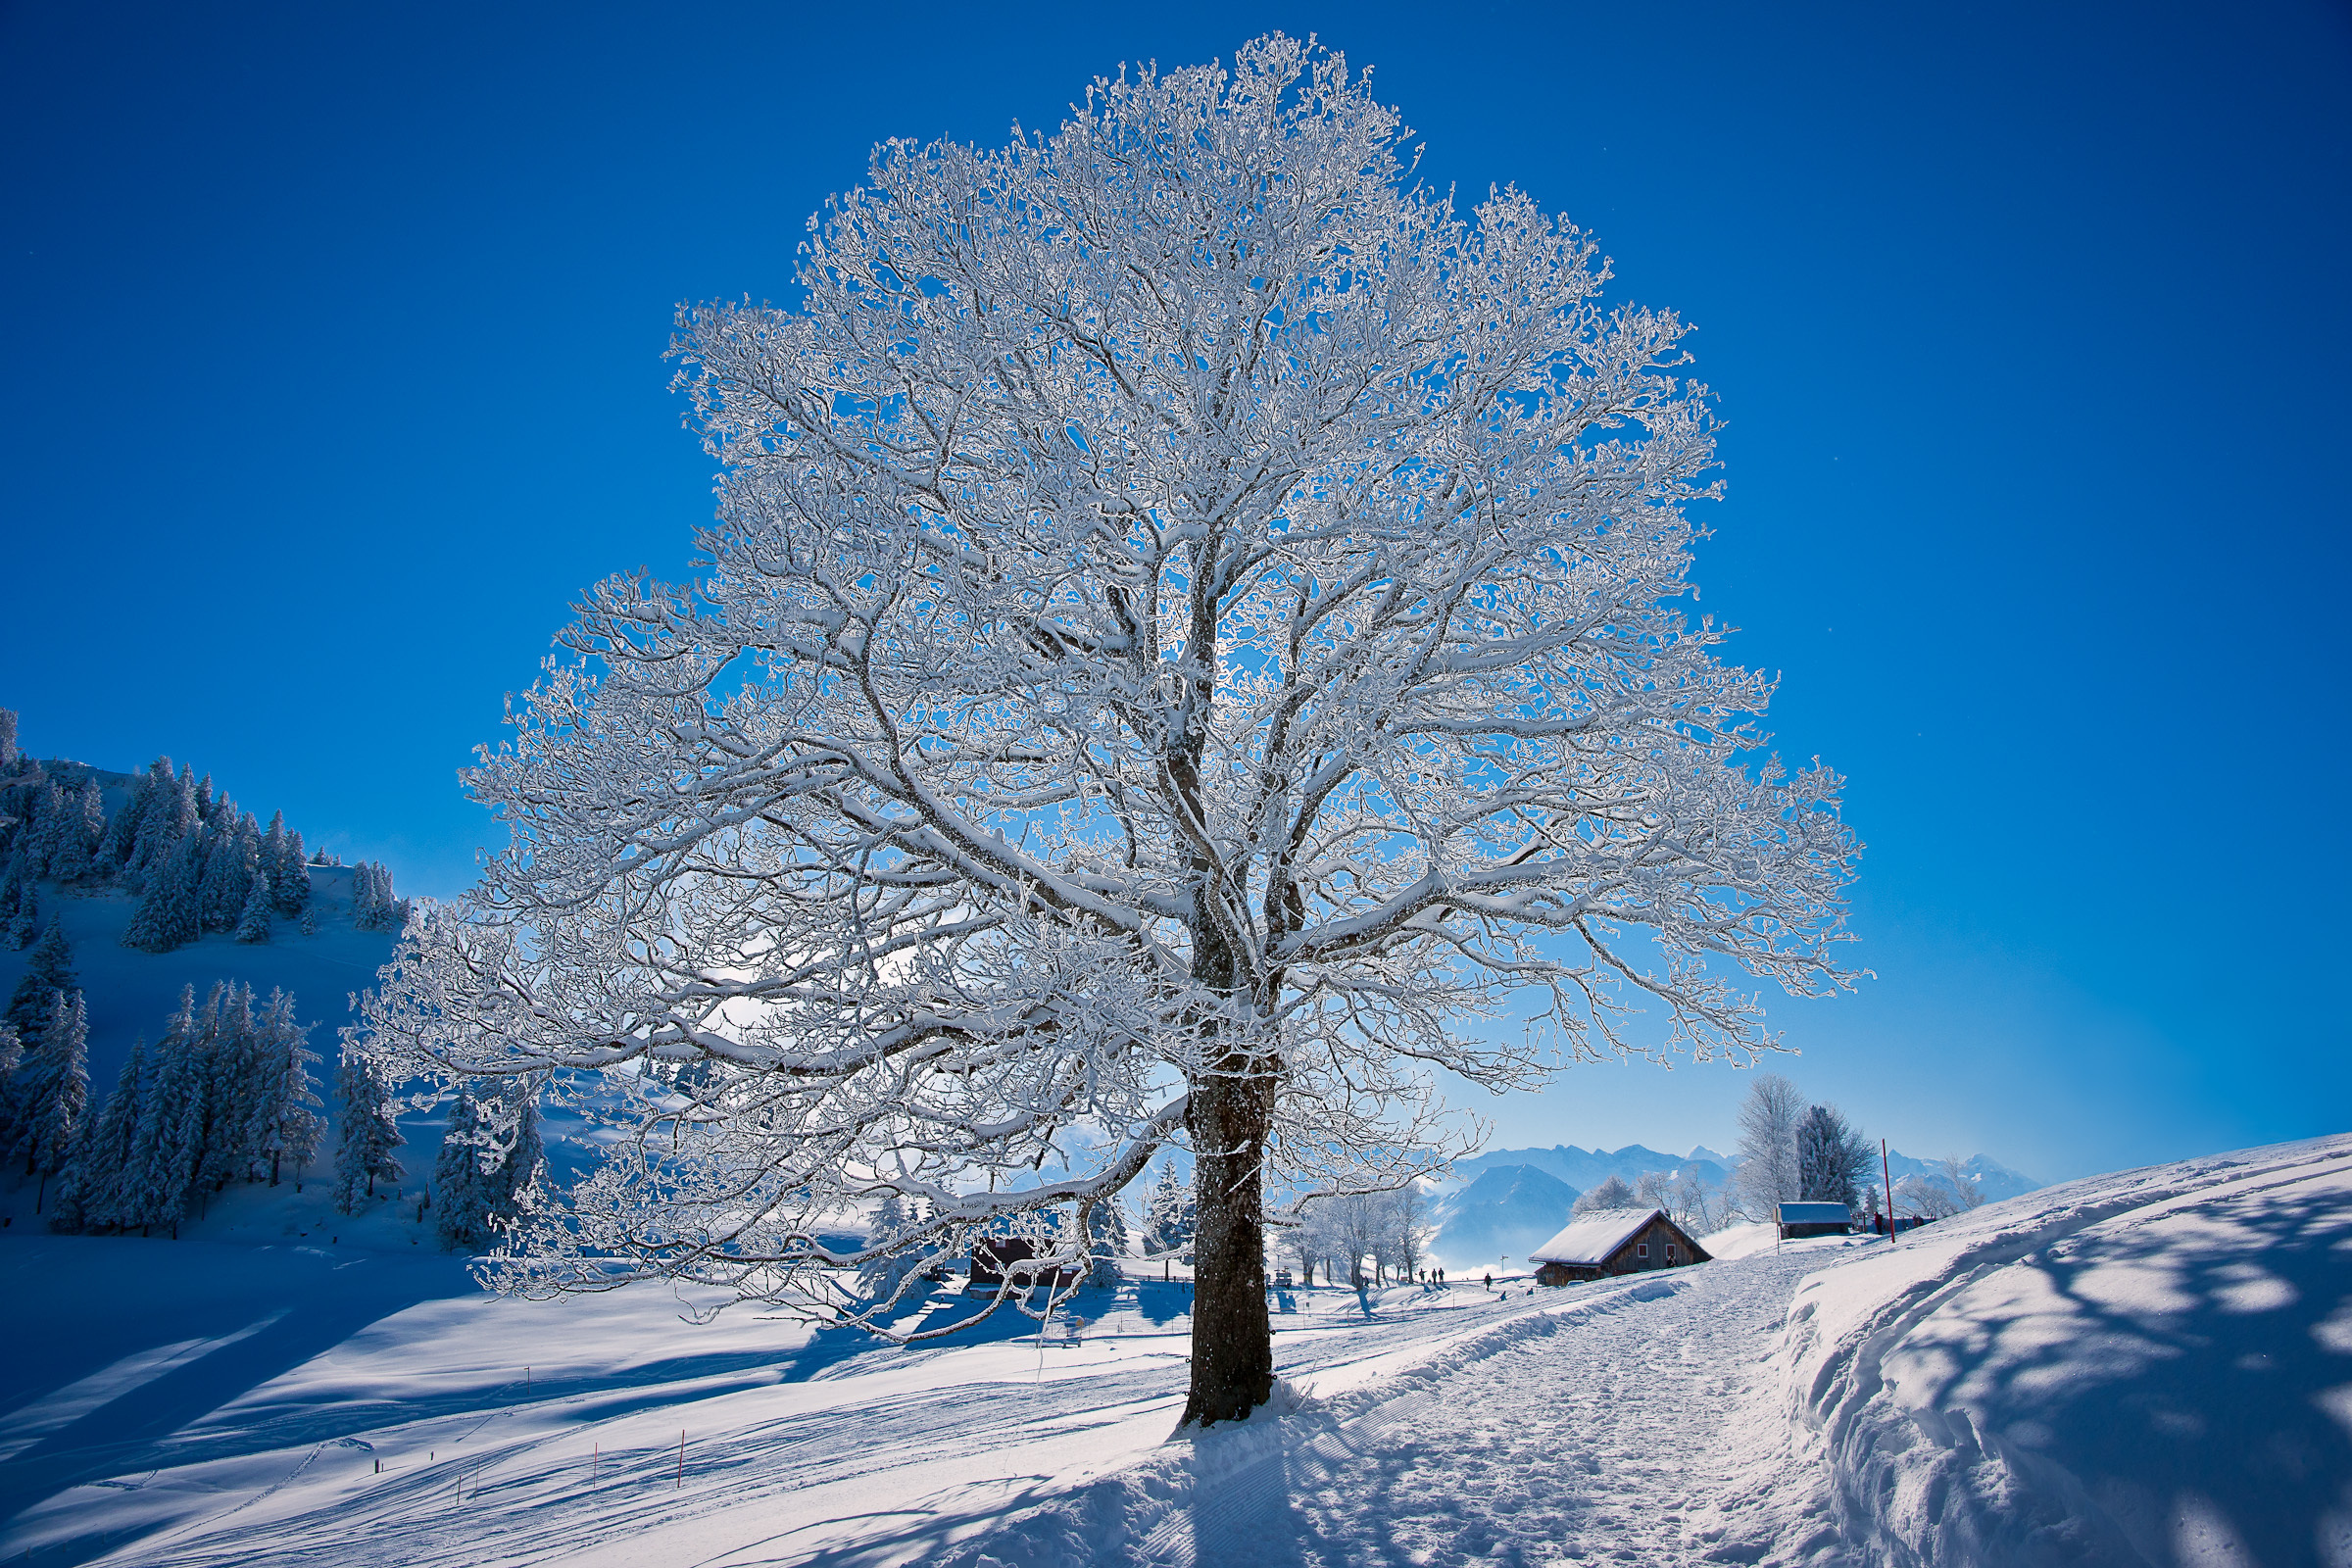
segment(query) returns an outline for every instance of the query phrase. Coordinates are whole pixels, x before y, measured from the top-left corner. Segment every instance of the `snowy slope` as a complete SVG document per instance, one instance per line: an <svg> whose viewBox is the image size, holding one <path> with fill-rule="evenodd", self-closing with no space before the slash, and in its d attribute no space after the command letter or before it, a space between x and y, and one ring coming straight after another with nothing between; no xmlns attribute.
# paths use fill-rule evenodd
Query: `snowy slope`
<svg viewBox="0 0 2352 1568"><path fill-rule="evenodd" d="M394 939L390 933L358 931L350 924L352 867L310 867L314 897L319 903L321 930L316 937L303 937L293 921L278 920L268 944L242 945L225 933L212 934L168 954L147 954L119 945L138 896L111 888L83 895L41 882L41 922L57 916L73 948L73 962L90 1011L90 1073L94 1097L110 1087L135 1036L157 1039L184 985L194 985L200 1004L214 981L248 982L263 999L273 986L295 994L303 1022L316 1024L311 1046L331 1065L339 1029L350 1021L349 997L373 985L377 969L389 958ZM29 955L0 948L0 1000L7 996L24 972ZM331 1076L331 1067L319 1069L322 1085Z"/></svg>
<svg viewBox="0 0 2352 1568"><path fill-rule="evenodd" d="M1890 1564L2352 1564L2352 1136L2194 1159L2071 1183L1938 1223L1807 1283L1788 1311L1790 1407L1819 1444L1842 1533Z"/></svg>

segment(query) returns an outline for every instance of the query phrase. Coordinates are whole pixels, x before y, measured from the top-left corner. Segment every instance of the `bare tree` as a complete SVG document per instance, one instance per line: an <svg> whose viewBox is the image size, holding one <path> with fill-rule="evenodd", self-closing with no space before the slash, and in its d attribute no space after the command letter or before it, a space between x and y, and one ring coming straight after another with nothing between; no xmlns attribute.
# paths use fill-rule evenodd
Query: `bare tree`
<svg viewBox="0 0 2352 1568"><path fill-rule="evenodd" d="M1915 1174L1904 1178L1894 1189L1896 1208L1932 1219L1947 1217L1962 1210L1965 1202L1959 1193L1940 1179Z"/></svg>
<svg viewBox="0 0 2352 1568"><path fill-rule="evenodd" d="M1968 1169L1966 1159L1956 1154L1946 1154L1937 1161L1937 1170L1943 1181L1949 1185L1962 1210L1972 1209L1983 1204L1985 1200L1977 1175Z"/></svg>
<svg viewBox="0 0 2352 1568"><path fill-rule="evenodd" d="M1245 1416L1273 1387L1262 1223L1270 1200L1394 1188L1465 1145L1432 1091L1440 1069L1495 1092L1531 1082L1551 1050L1582 1059L1639 1049L1619 1027L1631 993L1664 1006L1663 1049L1751 1055L1768 1042L1740 972L1806 995L1849 986L1834 959L1856 851L1826 767L1788 771L1757 749L1770 680L1718 660L1723 630L1681 610L1714 443L1705 390L1684 380L1681 320L1598 299L1607 271L1591 238L1508 189L1466 211L1411 175L1402 122L1332 55L1276 35L1215 67L1100 80L1061 129L996 149L891 142L804 242L796 306L706 305L679 313L681 381L723 481L693 583L615 576L589 592L545 677L514 706L514 743L467 775L513 835L468 900L413 924L363 1028L391 1071L524 1081L618 1127L597 1171L535 1215L493 1276L514 1292L592 1291L642 1275L709 1281L791 1312L835 1313L831 1273L866 1261L820 1239L830 1214L898 1192L926 1217L899 1246L937 1245L1006 1216L1101 1202L1175 1140L1190 1145L1200 1201L1190 1422ZM1544 1024L1526 1037L1456 1027L1532 990Z"/></svg>
<svg viewBox="0 0 2352 1568"><path fill-rule="evenodd" d="M1622 1209L1637 1206L1638 1199L1636 1191L1617 1176L1611 1175L1579 1197L1572 1206L1572 1214L1579 1217L1593 1213Z"/></svg>
<svg viewBox="0 0 2352 1568"><path fill-rule="evenodd" d="M1802 1191L1797 1157L1796 1129L1807 1106L1793 1084L1783 1075L1762 1072L1751 1082L1749 1093L1739 1113L1740 1163L1733 1177L1739 1204L1750 1220L1770 1219L1777 1204L1799 1200Z"/></svg>

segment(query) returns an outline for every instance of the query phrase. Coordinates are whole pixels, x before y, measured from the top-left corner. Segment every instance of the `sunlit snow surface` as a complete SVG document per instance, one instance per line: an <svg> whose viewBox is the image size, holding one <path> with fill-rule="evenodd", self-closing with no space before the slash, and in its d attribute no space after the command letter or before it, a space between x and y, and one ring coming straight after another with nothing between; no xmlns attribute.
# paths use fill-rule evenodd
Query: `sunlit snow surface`
<svg viewBox="0 0 2352 1568"><path fill-rule="evenodd" d="M1886 1244L1815 1240L1672 1273L1566 1288L1286 1292L1277 1314L1282 1395L1253 1421L1175 1444L1188 1323L1183 1286L1150 1282L1079 1297L1080 1328L1014 1323L911 1352L731 1311L698 1326L660 1289L545 1305L496 1300L472 1291L456 1262L408 1249L49 1239L0 1231L0 1324L20 1358L0 1375L0 1561L151 1563L2344 1563L2352 1440L2352 1138L2113 1175L2031 1195Z"/></svg>

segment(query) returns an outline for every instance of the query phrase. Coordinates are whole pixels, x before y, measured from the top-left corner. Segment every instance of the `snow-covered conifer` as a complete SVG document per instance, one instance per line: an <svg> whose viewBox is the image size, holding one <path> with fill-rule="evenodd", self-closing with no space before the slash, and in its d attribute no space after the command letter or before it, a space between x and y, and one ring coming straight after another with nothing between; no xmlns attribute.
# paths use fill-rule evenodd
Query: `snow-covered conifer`
<svg viewBox="0 0 2352 1568"><path fill-rule="evenodd" d="M398 1130L389 1088L378 1076L370 1055L347 1042L339 1056L336 1091L341 1106L334 1168L333 1201L343 1214L356 1214L367 1200L372 1198L377 1180L398 1180L406 1173L394 1152L405 1141Z"/></svg>
<svg viewBox="0 0 2352 1568"><path fill-rule="evenodd" d="M310 907L311 886L301 833L289 830L280 859L281 871L273 874L272 898L278 912L289 917L298 916Z"/></svg>
<svg viewBox="0 0 2352 1568"><path fill-rule="evenodd" d="M1844 1203L1851 1209L1859 1205L1859 1191L1871 1153L1867 1141L1833 1105L1812 1105L1800 1121L1796 1133L1799 1200Z"/></svg>
<svg viewBox="0 0 2352 1568"><path fill-rule="evenodd" d="M58 919L53 917L28 956L26 971L14 989L4 1016L29 1053L35 1048L47 1017L53 993L79 989L72 963L72 949Z"/></svg>
<svg viewBox="0 0 2352 1568"><path fill-rule="evenodd" d="M147 1053L143 1036L135 1040L111 1091L95 1117L62 1179L51 1228L65 1230L118 1227L123 1223L118 1217L141 1110Z"/></svg>
<svg viewBox="0 0 2352 1568"><path fill-rule="evenodd" d="M32 796L24 830L20 837L31 873L37 877L54 877L52 863L58 854L61 829L67 829L67 797L54 780L44 778Z"/></svg>
<svg viewBox="0 0 2352 1568"><path fill-rule="evenodd" d="M151 766L163 776L155 777L125 868L135 874L151 877L159 873L198 828L193 778L184 766L175 777L170 772L171 762L166 757Z"/></svg>
<svg viewBox="0 0 2352 1568"><path fill-rule="evenodd" d="M308 1046L308 1029L297 1021L294 996L273 990L260 1019L258 1054L265 1086L250 1143L270 1163L270 1185L277 1185L284 1165L292 1166L298 1186L303 1169L317 1155L326 1123L317 1110L320 1103L310 1069L320 1059Z"/></svg>
<svg viewBox="0 0 2352 1568"><path fill-rule="evenodd" d="M0 709L0 767L15 765L19 755L18 747L19 717L14 710Z"/></svg>
<svg viewBox="0 0 2352 1568"><path fill-rule="evenodd" d="M136 777L124 806L107 821L97 854L99 875L111 875L123 869L131 856L154 790L157 766L168 766L168 760L161 759Z"/></svg>
<svg viewBox="0 0 2352 1568"><path fill-rule="evenodd" d="M122 946L151 953L165 953L194 941L201 935L200 891L204 849L199 835L191 833L179 839L163 864L150 872L146 889L121 939Z"/></svg>
<svg viewBox="0 0 2352 1568"><path fill-rule="evenodd" d="M298 930L303 937L316 937L319 930L318 905L315 902L308 902L305 906L298 923Z"/></svg>
<svg viewBox="0 0 2352 1568"><path fill-rule="evenodd" d="M231 1180L258 1178L262 1158L251 1135L261 1119L261 1106L270 1086L263 1061L250 987L241 983L217 983L206 1008L206 1111L197 1173L200 1192L215 1193Z"/></svg>
<svg viewBox="0 0 2352 1568"><path fill-rule="evenodd" d="M267 878L257 870L250 879L248 895L235 929L235 940L241 943L257 944L270 942L271 903Z"/></svg>
<svg viewBox="0 0 2352 1568"><path fill-rule="evenodd" d="M821 1216L891 1188L956 1194L928 1223L943 1237L1117 1193L1181 1138L1196 1171L1199 1267L1189 1421L1245 1416L1274 1383L1262 1266L1267 1189L1401 1184L1446 1156L1442 1073L1501 1090L1547 1069L1522 1034L1456 1026L1531 987L1573 1054L1642 1049L1612 1004L1622 983L1666 1001L1672 1048L1749 1055L1767 1040L1739 973L1793 993L1832 992L1853 849L1829 769L1785 770L1753 755L1771 681L1720 662L1721 627L1687 619L1695 501L1711 493L1712 411L1684 375L1681 319L1600 299L1606 270L1592 241L1507 187L1466 211L1411 172L1401 122L1327 52L1268 36L1219 66L1106 82L1060 131L1003 148L892 142L808 237L793 305L688 308L677 335L698 423L726 467L703 574L689 585L617 577L586 593L563 661L514 710L516 736L467 776L513 836L465 908L414 922L362 1031L401 1072L476 1079L567 1068L605 1081L580 1097L626 1122L599 1172L550 1207L503 1278L520 1288L603 1288L626 1272L702 1278L813 1317L837 1311ZM645 1067L701 1056L723 1074L687 1121Z"/></svg>
<svg viewBox="0 0 2352 1568"><path fill-rule="evenodd" d="M1149 1254L1180 1252L1187 1248L1194 1236L1198 1200L1193 1186L1181 1180L1174 1159L1162 1162L1159 1177L1149 1199L1144 1246Z"/></svg>
<svg viewBox="0 0 2352 1568"><path fill-rule="evenodd" d="M156 1048L150 1080L115 1201L116 1223L125 1227L176 1227L189 1200L198 1152L182 1139L183 1110L190 1098L202 1095L204 1086L193 987L184 987L180 1001Z"/></svg>
<svg viewBox="0 0 2352 1568"><path fill-rule="evenodd" d="M21 853L12 858L8 883L0 886L0 906L7 910L7 935L10 946L20 951L32 946L38 933L40 908L36 883L31 875L26 857Z"/></svg>
<svg viewBox="0 0 2352 1568"><path fill-rule="evenodd" d="M520 1122L511 1139L503 1139L470 1089L463 1086L453 1098L448 1128L435 1157L433 1203L436 1231L443 1248L455 1250L481 1251L503 1239L520 1213L524 1200L543 1163L543 1146L535 1103L526 1098L520 1107Z"/></svg>
<svg viewBox="0 0 2352 1568"><path fill-rule="evenodd" d="M67 797L49 847L49 875L59 882L79 882L89 879L97 869L95 855L105 824L102 790L95 779L89 779Z"/></svg>
<svg viewBox="0 0 2352 1568"><path fill-rule="evenodd" d="M1116 1196L1112 1195L1096 1200L1088 1215L1089 1266L1087 1284L1099 1288L1114 1288L1121 1282L1120 1263L1128 1252L1130 1244L1124 1211Z"/></svg>
<svg viewBox="0 0 2352 1568"><path fill-rule="evenodd" d="M56 1176L71 1156L82 1127L88 1100L87 1050L87 1012L81 991L53 993L52 1008L37 1051L26 1064L26 1127L21 1138L27 1175Z"/></svg>
<svg viewBox="0 0 2352 1568"><path fill-rule="evenodd" d="M245 838L245 821L228 809L219 810L204 832L205 858L199 896L201 924L206 931L229 931L237 928L247 904L252 878L259 873L259 843Z"/></svg>

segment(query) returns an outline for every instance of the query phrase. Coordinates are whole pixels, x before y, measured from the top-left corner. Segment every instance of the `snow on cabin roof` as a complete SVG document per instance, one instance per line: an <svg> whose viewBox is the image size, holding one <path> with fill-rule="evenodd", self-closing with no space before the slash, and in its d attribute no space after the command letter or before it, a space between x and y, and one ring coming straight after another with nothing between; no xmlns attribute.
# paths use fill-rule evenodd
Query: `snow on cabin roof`
<svg viewBox="0 0 2352 1568"><path fill-rule="evenodd" d="M1637 1233L1664 1214L1658 1208L1606 1210L1573 1222L1528 1255L1531 1262L1554 1262L1572 1265L1598 1266Z"/></svg>

